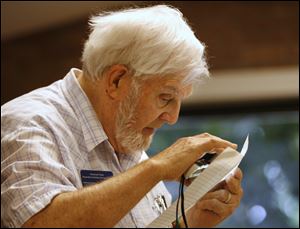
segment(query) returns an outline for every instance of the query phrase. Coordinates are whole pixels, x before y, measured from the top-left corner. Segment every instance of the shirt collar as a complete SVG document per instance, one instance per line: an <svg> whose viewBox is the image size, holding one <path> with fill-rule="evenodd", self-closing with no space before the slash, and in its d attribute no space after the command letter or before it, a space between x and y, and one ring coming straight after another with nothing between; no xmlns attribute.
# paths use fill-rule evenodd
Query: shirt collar
<svg viewBox="0 0 300 229"><path fill-rule="evenodd" d="M64 79L63 89L66 95L67 99L75 112L78 119L81 125L85 142L88 152L92 151L97 145L104 141L108 139L107 135L106 135L100 122L97 117L96 113L91 104L87 96L81 87L76 77L75 72L80 72L81 70L73 67Z"/></svg>

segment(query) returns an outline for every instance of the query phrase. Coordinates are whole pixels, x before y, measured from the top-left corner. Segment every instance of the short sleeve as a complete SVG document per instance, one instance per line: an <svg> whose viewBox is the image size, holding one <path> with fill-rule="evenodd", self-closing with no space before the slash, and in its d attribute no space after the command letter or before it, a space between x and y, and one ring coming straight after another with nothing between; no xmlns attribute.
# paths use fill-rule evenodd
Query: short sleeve
<svg viewBox="0 0 300 229"><path fill-rule="evenodd" d="M72 182L74 174L62 163L62 158L56 144L55 140L47 130L35 125L28 124L26 125L18 126L18 129L7 133L2 133L1 144L1 226L8 227L21 227L27 220L47 206L55 196L63 192L75 191L76 189Z"/></svg>

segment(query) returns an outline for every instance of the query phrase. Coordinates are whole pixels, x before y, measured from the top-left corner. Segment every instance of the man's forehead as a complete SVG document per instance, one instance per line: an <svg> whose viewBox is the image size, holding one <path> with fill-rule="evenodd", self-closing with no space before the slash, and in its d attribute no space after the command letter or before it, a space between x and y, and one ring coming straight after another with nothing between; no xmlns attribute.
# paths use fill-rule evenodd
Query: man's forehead
<svg viewBox="0 0 300 229"><path fill-rule="evenodd" d="M179 94L179 90L178 87L170 85L164 85L160 88L163 90L173 92L171 93Z"/></svg>

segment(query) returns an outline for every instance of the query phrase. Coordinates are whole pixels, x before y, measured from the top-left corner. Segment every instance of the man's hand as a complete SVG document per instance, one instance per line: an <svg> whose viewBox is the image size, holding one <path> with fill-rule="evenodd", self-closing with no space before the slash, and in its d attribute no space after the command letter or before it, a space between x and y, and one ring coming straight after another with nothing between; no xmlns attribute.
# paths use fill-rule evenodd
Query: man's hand
<svg viewBox="0 0 300 229"><path fill-rule="evenodd" d="M238 148L236 144L230 142L209 134L207 133L196 135L196 136L182 138L178 139L175 143L160 153L151 158L151 159L160 171L161 175L161 180L178 180L183 173L198 159L206 152L214 150L216 152L218 151L215 149L224 149L228 147L235 149Z"/></svg>
<svg viewBox="0 0 300 229"><path fill-rule="evenodd" d="M232 176L228 178L220 183L214 188L200 199L186 214L189 227L214 227L222 221L233 213L235 209L239 206L241 199L243 195L243 190L241 186L242 172L238 167ZM181 224L183 226L182 221Z"/></svg>

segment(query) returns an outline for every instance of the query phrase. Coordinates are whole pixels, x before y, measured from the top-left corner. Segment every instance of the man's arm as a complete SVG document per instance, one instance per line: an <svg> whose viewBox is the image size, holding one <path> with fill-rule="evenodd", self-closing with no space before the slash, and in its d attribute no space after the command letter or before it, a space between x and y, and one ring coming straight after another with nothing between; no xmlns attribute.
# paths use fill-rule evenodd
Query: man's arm
<svg viewBox="0 0 300 229"><path fill-rule="evenodd" d="M29 219L23 226L26 227L112 227L127 214L150 189L161 180L177 180L184 172L189 167L202 155L206 152L216 148L237 147L236 145L214 136L205 133L191 137L182 138L176 141L174 144L155 156L137 165L125 172L117 176L104 181L101 183L72 192L60 194L51 202L49 206Z"/></svg>
<svg viewBox="0 0 300 229"><path fill-rule="evenodd" d="M152 160L147 160L134 167L126 172L104 181L101 183L86 187L77 191L59 194L53 200L46 208L29 219L22 227L108 227L106 228L112 227L137 204L140 199L157 183L161 180L157 166L155 166Z"/></svg>

